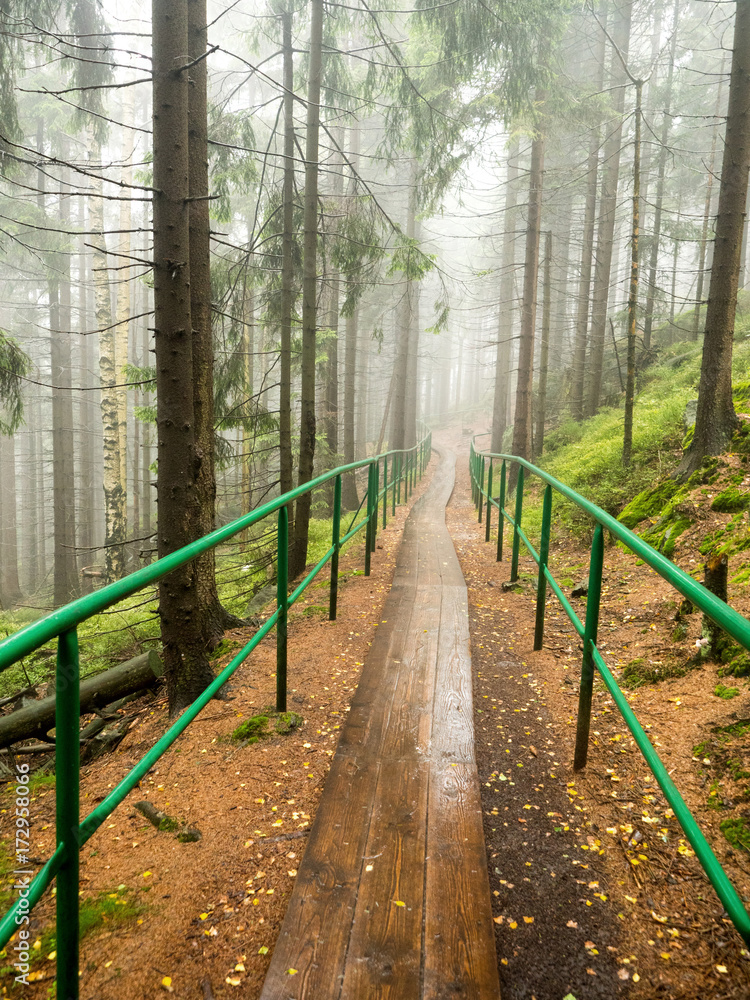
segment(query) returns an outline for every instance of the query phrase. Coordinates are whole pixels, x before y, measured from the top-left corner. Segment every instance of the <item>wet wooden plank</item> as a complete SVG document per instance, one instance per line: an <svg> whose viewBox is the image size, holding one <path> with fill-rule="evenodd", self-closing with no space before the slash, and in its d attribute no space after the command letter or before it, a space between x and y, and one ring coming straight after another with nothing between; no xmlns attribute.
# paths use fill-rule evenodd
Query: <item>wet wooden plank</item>
<svg viewBox="0 0 750 1000"><path fill-rule="evenodd" d="M481 812L481 802L474 762L439 765L433 763L430 774L426 869L424 978L422 996L425 1000L446 1000L456 998L471 1000L499 1000L499 984Z"/></svg>
<svg viewBox="0 0 750 1000"><path fill-rule="evenodd" d="M374 1000L413 1000L420 995L428 776L429 766L425 761L392 761L382 764L373 807L373 813L346 964L342 998L366 998Z"/></svg>
<svg viewBox="0 0 750 1000"><path fill-rule="evenodd" d="M349 756L337 754L333 760L308 844L301 862L294 889L272 958L261 995L261 1000L332 1000L339 997L350 934L379 769L376 763L363 765Z"/></svg>
<svg viewBox="0 0 750 1000"><path fill-rule="evenodd" d="M467 593L465 587L443 587L438 654L438 666L434 696L431 744L434 760L474 762L474 738L471 663L469 646Z"/></svg>

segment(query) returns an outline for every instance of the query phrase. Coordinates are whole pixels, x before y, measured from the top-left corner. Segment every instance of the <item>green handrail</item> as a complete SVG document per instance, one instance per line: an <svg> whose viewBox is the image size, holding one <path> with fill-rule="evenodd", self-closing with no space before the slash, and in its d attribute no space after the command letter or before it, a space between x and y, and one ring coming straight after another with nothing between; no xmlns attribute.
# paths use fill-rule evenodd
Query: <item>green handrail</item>
<svg viewBox="0 0 750 1000"><path fill-rule="evenodd" d="M550 475L519 456L476 450L474 440L485 435L475 435L471 442L469 463L473 498L477 507L485 500L487 513L493 505L498 509L498 531L497 562L502 559L502 533L505 519L512 525L514 534L512 579L517 578L518 542L522 541L539 568L536 604L535 650L542 648L547 585L551 588L583 641L583 651L574 763L575 770L586 765L595 667L598 671L704 870L730 918L746 944L750 945L750 915L691 813L596 646L601 588L605 528L744 647L750 651L750 622L613 517ZM585 624L581 622L547 566L549 547L553 490L565 497L590 516L596 523L592 544ZM521 528L524 469L545 482L540 550L538 554ZM500 497L496 500L483 487L485 462L502 461ZM505 509L506 468L511 461L519 466L514 517Z"/></svg>
<svg viewBox="0 0 750 1000"><path fill-rule="evenodd" d="M63 1000L77 1000L79 993L79 850L217 693L257 645L276 626L277 637L276 710L286 711L287 643L287 612L326 564L331 561L329 619L336 619L339 553L343 545L365 527L365 573L369 575L371 553L376 547L378 505L382 496L385 511L389 487L395 504L396 489L400 490L402 464L412 459L421 477L432 448L431 432L423 427L421 439L412 448L392 451L336 468L263 505L256 510L153 563L30 624L0 642L0 672L51 640L58 638L56 677L56 851L32 880L24 875L18 897L0 922L0 949L5 947L53 880L57 878L57 996ZM82 622L165 577L169 573L276 512L277 516L277 608L251 639L149 751L83 821L79 823L79 692L80 670L76 627ZM288 593L288 503L334 479L333 537L330 549L292 592ZM356 525L357 510L347 531L341 536L341 476L368 467L367 513ZM384 471L382 489L379 482L379 464L382 459ZM388 456L392 456L392 479L388 481Z"/></svg>

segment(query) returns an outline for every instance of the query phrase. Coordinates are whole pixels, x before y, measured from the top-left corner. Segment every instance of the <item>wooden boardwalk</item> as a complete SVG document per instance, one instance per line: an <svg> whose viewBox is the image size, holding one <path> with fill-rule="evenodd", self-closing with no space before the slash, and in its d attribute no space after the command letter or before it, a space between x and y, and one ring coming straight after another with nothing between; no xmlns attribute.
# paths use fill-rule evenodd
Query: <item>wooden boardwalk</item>
<svg viewBox="0 0 750 1000"><path fill-rule="evenodd" d="M371 648L330 771L260 1000L335 1000L472 998L476 1000L498 1000L499 989L478 780L474 756L473 714L466 586L443 515L454 484L455 456L443 452L431 485L407 518L393 586Z"/></svg>

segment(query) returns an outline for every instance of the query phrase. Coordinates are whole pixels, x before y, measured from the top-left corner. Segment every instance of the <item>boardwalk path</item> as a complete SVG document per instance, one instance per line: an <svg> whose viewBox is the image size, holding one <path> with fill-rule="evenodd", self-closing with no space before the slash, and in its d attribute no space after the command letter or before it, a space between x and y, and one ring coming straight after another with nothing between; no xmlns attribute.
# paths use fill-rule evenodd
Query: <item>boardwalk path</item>
<svg viewBox="0 0 750 1000"><path fill-rule="evenodd" d="M474 752L467 590L443 516L454 484L455 455L443 452L432 482L407 519L393 585L336 752L260 1000L338 1000L467 998L497 1000L499 990L479 791Z"/></svg>

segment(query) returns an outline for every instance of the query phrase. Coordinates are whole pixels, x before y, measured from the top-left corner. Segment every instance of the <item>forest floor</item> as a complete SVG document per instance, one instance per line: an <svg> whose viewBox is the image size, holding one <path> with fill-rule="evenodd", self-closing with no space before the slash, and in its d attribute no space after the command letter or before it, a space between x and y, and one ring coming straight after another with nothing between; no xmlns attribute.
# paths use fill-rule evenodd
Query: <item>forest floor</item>
<svg viewBox="0 0 750 1000"><path fill-rule="evenodd" d="M519 586L505 592L509 562L497 563L471 505L466 465L468 434L442 436L458 452L457 481L447 517L469 589L478 765L480 773L503 1000L556 1000L622 996L640 1000L735 1000L750 994L750 957L722 908L601 682L596 681L589 762L584 772L572 772L580 641L554 600L549 602L544 651L532 653L535 567L522 553ZM290 614L289 708L304 717L300 729L247 746L228 739L238 724L274 702L275 642L267 637L234 676L230 701L210 705L81 851L82 906L92 929L82 940L82 999L152 998L172 994L181 1000L258 996L341 726L386 599L408 506L380 533L370 578L361 575L361 544L343 558L338 621L327 622L327 582L314 585ZM606 547L600 642L617 677L634 657L658 668L682 664L687 672L629 692L630 702L742 897L750 897L748 852L732 848L719 827L723 819L750 816L750 709L747 681L731 679L738 695L717 698L718 666L708 663L687 670L701 627L698 613L688 617L681 640L675 642L676 595L658 576L614 545ZM135 702L130 730L115 753L83 767L82 817L116 784L167 727L165 698ZM53 899L48 896L33 913L33 978L28 988L3 977L2 995L47 998L54 980ZM39 864L54 848L54 786L36 785L32 806L32 854ZM588 548L554 534L550 564L558 579L576 583L587 575ZM148 825L132 805L142 798L202 831L200 842L184 844ZM675 561L688 566L705 531L724 523L706 518L681 537ZM0 825L7 840L12 798L4 792ZM248 638L240 632L229 635L225 662ZM743 586L729 596L744 614L750 611ZM4 911L13 880L11 863L4 879Z"/></svg>

